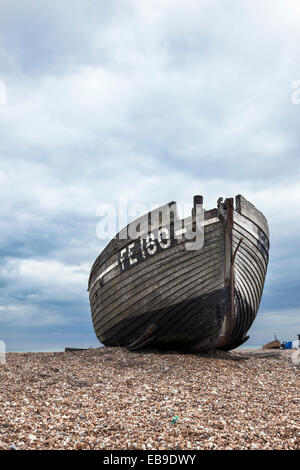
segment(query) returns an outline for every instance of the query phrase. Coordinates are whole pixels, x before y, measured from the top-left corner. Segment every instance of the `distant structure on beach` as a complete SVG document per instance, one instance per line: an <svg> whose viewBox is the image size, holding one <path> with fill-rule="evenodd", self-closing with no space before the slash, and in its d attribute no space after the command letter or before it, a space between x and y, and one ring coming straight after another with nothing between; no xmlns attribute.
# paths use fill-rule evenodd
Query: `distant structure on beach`
<svg viewBox="0 0 300 470"><path fill-rule="evenodd" d="M195 352L212 349L231 350L248 341L247 333L256 316L262 295L268 262L269 244L269 231L267 221L263 214L242 196L238 195L235 200L219 198L217 207L210 210L203 210L203 196L195 196L192 215L184 219L178 218L176 202L172 202L150 212L132 222L111 241L96 260L91 270L88 286L93 325L99 341L108 346L123 346L133 350L150 345L161 348L190 350ZM136 232L135 238L128 235Z"/></svg>

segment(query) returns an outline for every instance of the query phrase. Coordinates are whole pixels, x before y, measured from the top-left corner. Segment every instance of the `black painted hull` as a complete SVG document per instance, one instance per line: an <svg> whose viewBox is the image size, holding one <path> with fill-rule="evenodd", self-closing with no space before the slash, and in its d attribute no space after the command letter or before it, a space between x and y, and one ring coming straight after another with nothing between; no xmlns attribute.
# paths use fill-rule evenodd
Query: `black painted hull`
<svg viewBox="0 0 300 470"><path fill-rule="evenodd" d="M204 245L200 250L186 251L184 240L158 252L153 256L149 256L125 270L121 263L120 253L126 249L130 241L113 240L94 263L89 282L90 299L93 324L97 337L103 344L113 346L124 346L132 349L149 345L157 347L183 349L198 351L215 348L229 350L243 343L247 339L246 335L256 316L262 294L268 261L268 250L269 246L267 225L262 215L246 201L242 199L245 207L233 211L231 219L228 215L230 209L222 207L205 212Z"/></svg>

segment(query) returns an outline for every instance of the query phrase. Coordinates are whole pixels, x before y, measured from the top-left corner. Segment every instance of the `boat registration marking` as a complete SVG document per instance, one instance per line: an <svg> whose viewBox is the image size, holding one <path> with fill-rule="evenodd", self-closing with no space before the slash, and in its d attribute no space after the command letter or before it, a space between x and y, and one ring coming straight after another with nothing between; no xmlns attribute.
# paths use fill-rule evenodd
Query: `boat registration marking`
<svg viewBox="0 0 300 470"><path fill-rule="evenodd" d="M121 255L121 258L117 260L109 266L99 274L92 284L89 290L91 291L96 283L103 278L103 276L107 274L112 270L119 265L122 265L122 272L124 269L124 261ZM153 234L148 234L146 238L147 243L146 248L147 246L147 251L150 256L156 253L155 245L153 243L154 241L151 236ZM201 225L204 226L210 225L219 222L218 216L213 218L209 219L202 222ZM164 243L161 239L160 246L163 250L171 246L170 240ZM185 227L176 231L175 234L177 236L184 234L187 230ZM129 244L126 248L131 255L133 247L133 244ZM134 258L129 257L130 265L134 264L138 261ZM146 258L144 251L142 250L141 252L144 259ZM122 252L124 249L120 251Z"/></svg>

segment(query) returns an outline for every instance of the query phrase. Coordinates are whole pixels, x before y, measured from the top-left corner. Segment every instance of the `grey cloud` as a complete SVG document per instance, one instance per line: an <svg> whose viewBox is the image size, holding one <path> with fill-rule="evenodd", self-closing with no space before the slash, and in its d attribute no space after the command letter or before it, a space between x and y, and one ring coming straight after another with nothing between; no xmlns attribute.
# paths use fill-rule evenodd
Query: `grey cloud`
<svg viewBox="0 0 300 470"><path fill-rule="evenodd" d="M104 50L97 47L96 36L107 28L116 20L121 19L125 11L130 12L130 4L118 2L114 0L108 2L101 0L97 2L76 0L70 4L63 4L57 0L47 4L42 4L35 0L27 0L21 3L15 0L1 6L0 26L1 30L3 52L0 56L0 60L7 74L20 74L37 76L47 73L62 74L67 69L80 64L93 62L101 64L103 60L102 55Z"/></svg>
<svg viewBox="0 0 300 470"><path fill-rule="evenodd" d="M286 341L297 340L297 334L300 334L299 327L299 309L289 309L284 307L279 310L263 311L261 312L250 330L249 335L253 337L252 344L262 345L274 339L274 333L281 342Z"/></svg>
<svg viewBox="0 0 300 470"><path fill-rule="evenodd" d="M296 309L299 304L298 292L300 259L298 246L299 216L299 132L300 106L291 105L291 82L300 78L299 60L295 48L300 38L296 20L300 14L293 1L284 6L279 2L242 2L187 1L183 11L182 2L163 0L158 7L150 2L114 2L76 1L69 5L56 1L40 7L37 1L27 0L22 6L14 1L0 7L0 78L7 82L8 104L0 107L0 191L1 209L0 246L1 268L0 273L1 305L24 305L25 311L55 312L63 322L58 329L65 334L70 330L78 340L80 329L91 332L86 286L88 271L79 283L75 267L89 267L106 243L96 238L96 207L103 202L117 203L119 196L126 195L130 202L162 204L167 201L190 202L194 193L204 193L206 208L214 207L217 197L242 193L266 214L270 223L272 250L268 276L258 324L262 331L267 332L270 315L280 319L279 309ZM48 278L39 283L31 269L20 275L19 269L29 263L42 263ZM56 261L70 281L56 281L46 267ZM21 344L42 344L26 328ZM6 317L5 336L17 335ZM262 333L254 328L251 341L256 342ZM49 344L58 345L57 337L51 333ZM39 325L40 336L45 335L45 326ZM75 324L70 320L69 311L74 313Z"/></svg>

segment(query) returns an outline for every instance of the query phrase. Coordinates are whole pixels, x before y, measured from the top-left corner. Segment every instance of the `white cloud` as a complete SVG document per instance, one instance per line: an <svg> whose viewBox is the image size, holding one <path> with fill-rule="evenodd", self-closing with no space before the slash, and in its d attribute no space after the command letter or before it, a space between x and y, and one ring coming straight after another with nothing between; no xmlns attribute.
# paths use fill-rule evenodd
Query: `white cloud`
<svg viewBox="0 0 300 470"><path fill-rule="evenodd" d="M60 262L51 260L17 259L10 259L1 270L1 277L13 283L11 288L17 294L18 290L22 292L27 292L25 299L30 301L37 300L43 301L58 302L68 298L73 301L86 299L86 293L89 271L89 266L85 265L66 265Z"/></svg>
<svg viewBox="0 0 300 470"><path fill-rule="evenodd" d="M52 312L47 309L40 308L38 305L25 305L16 304L10 305L0 306L0 324L2 327L8 325L15 328L19 329L23 327L35 328L44 327L55 325L59 326L65 324L66 320L62 314L58 313Z"/></svg>

